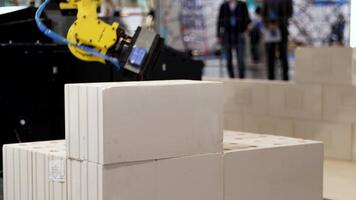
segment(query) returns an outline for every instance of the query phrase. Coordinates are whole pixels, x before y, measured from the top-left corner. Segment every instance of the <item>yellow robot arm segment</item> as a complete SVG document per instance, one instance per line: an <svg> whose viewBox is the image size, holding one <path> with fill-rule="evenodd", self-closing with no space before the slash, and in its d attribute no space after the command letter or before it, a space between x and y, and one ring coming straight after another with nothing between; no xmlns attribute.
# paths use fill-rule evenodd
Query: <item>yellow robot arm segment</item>
<svg viewBox="0 0 356 200"><path fill-rule="evenodd" d="M117 30L119 26L118 22L110 25L101 20L97 16L97 8L100 4L101 0L68 0L68 3L61 3L60 6L61 9L78 9L77 19L72 25L69 30L67 35L67 39L71 42L79 45L83 45L91 47L105 55L110 47L111 48L117 41ZM87 52L77 48L75 46L69 45L69 48L72 54L78 58L84 61L96 61L100 62L105 63L105 59L97 57Z"/></svg>

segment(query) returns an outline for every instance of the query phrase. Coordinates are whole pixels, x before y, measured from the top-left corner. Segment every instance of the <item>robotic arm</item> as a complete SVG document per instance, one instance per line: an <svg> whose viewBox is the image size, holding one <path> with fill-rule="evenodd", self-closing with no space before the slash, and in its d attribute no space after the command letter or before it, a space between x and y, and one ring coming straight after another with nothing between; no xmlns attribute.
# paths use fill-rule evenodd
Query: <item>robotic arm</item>
<svg viewBox="0 0 356 200"><path fill-rule="evenodd" d="M164 43L162 38L158 34L142 28L138 27L133 37L127 35L124 30L120 28L118 23L114 23L110 25L98 18L97 13L97 9L100 4L101 0L67 0L67 2L60 4L60 9L78 9L77 18L70 28L67 35L67 39L60 36L50 30L41 22L40 17L50 0L46 0L39 8L36 14L36 21L39 28L42 32L56 41L67 44L72 54L79 59L86 61L92 61L104 63L108 61L115 65L118 70L122 73L127 73L139 79L149 72L153 68L157 61Z"/></svg>
<svg viewBox="0 0 356 200"><path fill-rule="evenodd" d="M66 3L61 3L60 6L61 9L78 9L77 18L70 28L67 35L67 40L75 44L88 46L105 55L107 54L109 48L115 44L117 40L117 32L119 25L118 23L114 23L111 25L107 24L101 20L97 16L97 8L100 4L100 0L82 0L78 1L74 0L70 0ZM71 45L68 46L72 54L78 58L84 61L97 61L105 64L105 59L96 56L90 53Z"/></svg>

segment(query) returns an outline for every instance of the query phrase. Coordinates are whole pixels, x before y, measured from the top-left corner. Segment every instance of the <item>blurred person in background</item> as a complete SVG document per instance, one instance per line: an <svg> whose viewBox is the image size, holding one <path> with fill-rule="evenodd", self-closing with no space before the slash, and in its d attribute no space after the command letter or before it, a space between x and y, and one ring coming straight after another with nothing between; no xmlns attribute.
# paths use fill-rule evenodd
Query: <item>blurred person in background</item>
<svg viewBox="0 0 356 200"><path fill-rule="evenodd" d="M261 59L261 54L260 50L262 38L263 21L262 20L262 11L261 7L257 7L255 10L255 14L252 18L252 23L250 33L249 32L250 38L250 47L252 59L253 63L256 64L260 63Z"/></svg>
<svg viewBox="0 0 356 200"><path fill-rule="evenodd" d="M217 29L217 35L218 39L227 55L227 66L230 79L231 78L235 78L235 72L233 64L233 49L236 49L237 53L238 63L239 78L245 78L245 53L246 47L245 34L251 21L246 3L239 0L228 0L221 5L219 13Z"/></svg>
<svg viewBox="0 0 356 200"><path fill-rule="evenodd" d="M334 22L331 26L331 33L329 37L329 45L331 46L336 44L337 45L343 46L344 44L344 35L346 23L345 18L343 15L344 14L339 14L337 18L336 22Z"/></svg>
<svg viewBox="0 0 356 200"><path fill-rule="evenodd" d="M289 31L288 33L289 20L293 14L293 4L292 0L263 0L263 4L262 15L265 26L265 30L266 52L267 58L268 78L271 80L275 80L275 65L276 61L277 53L281 62L282 72L282 79L288 82L289 78L289 74L288 51L288 41Z"/></svg>
<svg viewBox="0 0 356 200"><path fill-rule="evenodd" d="M103 0L100 8L100 12L99 16L102 17L113 17L115 13L115 7L112 1L113 0Z"/></svg>
<svg viewBox="0 0 356 200"><path fill-rule="evenodd" d="M145 18L145 21L144 26L149 30L150 30L154 31L155 29L155 11L152 7L147 14Z"/></svg>

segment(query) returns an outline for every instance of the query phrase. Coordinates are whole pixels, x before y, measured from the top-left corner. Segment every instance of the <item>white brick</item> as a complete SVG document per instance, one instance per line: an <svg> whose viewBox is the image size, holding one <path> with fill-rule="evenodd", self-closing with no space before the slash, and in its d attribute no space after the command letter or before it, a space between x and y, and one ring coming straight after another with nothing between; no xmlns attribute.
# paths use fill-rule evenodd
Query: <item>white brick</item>
<svg viewBox="0 0 356 200"><path fill-rule="evenodd" d="M18 148L18 153L20 157L20 161L19 165L20 169L20 173L19 173L21 178L20 187L19 187L21 191L20 190L21 198L23 200L27 200L32 199L32 192L33 194L32 187L32 157L31 153L25 150L20 148L19 150Z"/></svg>
<svg viewBox="0 0 356 200"><path fill-rule="evenodd" d="M13 153L13 149L9 148L8 145L4 145L3 148L3 164L4 162L3 171L3 180L4 200L13 200L14 198L14 178L13 161L14 156Z"/></svg>
<svg viewBox="0 0 356 200"><path fill-rule="evenodd" d="M21 184L20 167L20 154L18 149L15 149L14 152L14 164L13 168L14 172L14 200L20 200L21 194Z"/></svg>
<svg viewBox="0 0 356 200"><path fill-rule="evenodd" d="M244 131L254 133L266 134L277 135L293 137L293 121L291 120L285 119L281 119L270 117L247 116L244 116L243 121L243 123Z"/></svg>
<svg viewBox="0 0 356 200"><path fill-rule="evenodd" d="M68 154L71 159L86 160L101 164L108 164L165 158L222 152L223 110L223 83L211 82L185 81L155 81L150 82L109 83L95 84L79 84L66 87L67 100L69 104L66 116L69 117L67 138L69 145ZM80 100L80 93L86 93L81 91L87 87L87 101ZM88 105L88 112L80 112L84 106L80 104ZM88 130L87 140L85 134L81 134L81 130ZM86 123L81 119L87 119L88 128L83 127Z"/></svg>
<svg viewBox="0 0 356 200"><path fill-rule="evenodd" d="M352 66L352 74L355 75L356 75L356 51L354 48L353 50L353 55L352 59L353 57ZM355 85L356 83L355 77L354 75L353 81L353 85Z"/></svg>
<svg viewBox="0 0 356 200"><path fill-rule="evenodd" d="M353 150L352 151L353 160L356 161L356 126L354 123L353 127L353 131L352 140L353 144L352 145Z"/></svg>
<svg viewBox="0 0 356 200"><path fill-rule="evenodd" d="M249 200L254 199L293 200L322 200L323 178L323 145L318 142L300 140L291 138L261 135L257 138L255 133L251 137L247 137L248 133L241 134L237 132L235 141L231 140L227 143L223 142L227 149L224 154L224 200Z"/></svg>
<svg viewBox="0 0 356 200"><path fill-rule="evenodd" d="M44 199L55 200L67 200L66 181L66 165L65 150L64 141L47 141L49 142L44 142L40 145L36 145L35 147L31 147L30 151L32 154L32 158L33 162L32 169L36 168L35 174L32 178L36 179L37 184L36 187L37 189L32 192L36 193L37 199L43 196ZM49 173L54 161L62 163L62 169L64 174L63 181L53 180Z"/></svg>
<svg viewBox="0 0 356 200"><path fill-rule="evenodd" d="M209 154L180 158L166 159L155 161L147 161L109 165L105 166L98 164L82 161L70 160L69 169L69 177L71 196L78 200L85 200L79 196L85 190L90 200L115 200L119 197L126 200L140 200L144 199L149 200L179 200L183 199L188 200L195 200L199 199L210 200L222 200L223 196L222 163L222 158L221 154ZM80 171L83 164L88 164L87 173L86 172L89 188L82 187L82 183L79 178L75 178L76 174Z"/></svg>
<svg viewBox="0 0 356 200"><path fill-rule="evenodd" d="M79 90L79 114L80 112L79 119L79 128L80 126L79 133L79 140L84 142L80 142L80 158L81 160L85 160L89 159L87 157L86 151L87 152L89 147L87 146L88 144L88 103L87 105L88 93L87 88L83 86L81 86Z"/></svg>
<svg viewBox="0 0 356 200"><path fill-rule="evenodd" d="M69 110L70 110L69 107L70 103L71 103L69 98L70 96L70 85L65 85L65 95L64 93L65 99L65 131L65 138L69 138L69 134L71 131L69 125L70 127L70 123ZM64 141L66 142L67 153L71 151L70 149L71 145L68 140Z"/></svg>
<svg viewBox="0 0 356 200"><path fill-rule="evenodd" d="M234 113L247 114L266 115L268 112L268 87L266 81L250 80L224 80L224 103L225 113Z"/></svg>
<svg viewBox="0 0 356 200"><path fill-rule="evenodd" d="M68 196L68 200L82 200L81 197L81 193L82 189L86 189L82 187L81 172L81 163L80 161L72 160L74 161L68 160L68 165L67 163L68 169L68 184L70 187Z"/></svg>
<svg viewBox="0 0 356 200"><path fill-rule="evenodd" d="M352 85L355 79L355 73L352 72L353 66L353 56L354 50L351 48L345 48L334 47L330 48L298 48L296 52L296 83L310 83L329 84Z"/></svg>
<svg viewBox="0 0 356 200"><path fill-rule="evenodd" d="M11 200L15 199L26 200L67 200L66 186L65 182L57 182L49 179L49 163L53 160L61 159L65 163L64 141L51 141L47 142L25 143L18 144L14 144L3 146L6 153L6 157L4 157L4 162L7 163L4 169L4 186L6 192L3 200ZM65 170L65 165L63 169Z"/></svg>
<svg viewBox="0 0 356 200"><path fill-rule="evenodd" d="M81 123L80 123L79 119L80 115L79 102L79 91L80 87L76 87L71 85L66 85L65 88L65 96L66 94L65 100L66 100L65 104L66 111L65 109L66 115L65 113L66 119L66 129L65 127L66 133L67 152L69 155L67 156L74 158L80 158L80 129L79 125L83 124Z"/></svg>
<svg viewBox="0 0 356 200"><path fill-rule="evenodd" d="M356 123L356 87L351 87L346 86L342 87L336 86L324 86L324 111L323 116L324 120L339 122Z"/></svg>
<svg viewBox="0 0 356 200"><path fill-rule="evenodd" d="M8 185L7 187L8 181L7 176L11 173L8 169L7 164L10 160L7 157L7 149L5 145L2 148L2 157L3 161L2 159L3 167L3 183L6 183L4 184L3 185L3 197L4 199L8 199L8 194L7 189L8 191Z"/></svg>
<svg viewBox="0 0 356 200"><path fill-rule="evenodd" d="M241 114L229 113L225 113L224 116L224 129L226 130L241 131L245 130L243 128L243 118Z"/></svg>
<svg viewBox="0 0 356 200"><path fill-rule="evenodd" d="M92 88L87 88L88 96L87 102L88 108L88 138L87 143L89 144L85 145L91 148L88 148L87 152L85 152L87 160L95 161L99 160L99 145L98 124L98 117L99 113L98 102L98 89L91 87ZM76 158L70 154L70 150L68 150L69 156L71 158ZM71 137L68 137L67 140L71 140ZM80 88L84 89L84 86ZM85 141L84 141L80 143L85 143Z"/></svg>
<svg viewBox="0 0 356 200"><path fill-rule="evenodd" d="M269 90L269 99L270 107L269 105L270 112L273 116L277 117L281 117L303 119L314 119L318 120L322 118L322 87L319 85L296 85L293 83L282 83L270 85Z"/></svg>
<svg viewBox="0 0 356 200"><path fill-rule="evenodd" d="M241 106L240 108L238 104L237 97L238 92L236 89L236 85L234 81L228 80L222 80L224 85L224 113L242 113L242 111Z"/></svg>
<svg viewBox="0 0 356 200"><path fill-rule="evenodd" d="M224 138L223 143L225 144L230 142L231 143L235 142L237 140L253 138L267 137L264 135L259 134L255 133L239 132L238 131L224 130Z"/></svg>
<svg viewBox="0 0 356 200"><path fill-rule="evenodd" d="M352 160L352 129L351 124L333 123L315 122L299 121L295 121L295 136L301 138L322 141L325 146L325 157L332 159L343 159Z"/></svg>

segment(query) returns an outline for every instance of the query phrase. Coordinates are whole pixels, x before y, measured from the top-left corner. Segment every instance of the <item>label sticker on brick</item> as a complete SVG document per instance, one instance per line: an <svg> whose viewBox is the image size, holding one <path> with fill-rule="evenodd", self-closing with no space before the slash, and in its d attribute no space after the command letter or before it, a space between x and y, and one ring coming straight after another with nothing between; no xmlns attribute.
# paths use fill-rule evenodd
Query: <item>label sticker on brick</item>
<svg viewBox="0 0 356 200"><path fill-rule="evenodd" d="M59 182L61 183L65 182L65 165L64 160L60 159L56 160L50 160L49 163L49 181L55 182Z"/></svg>

